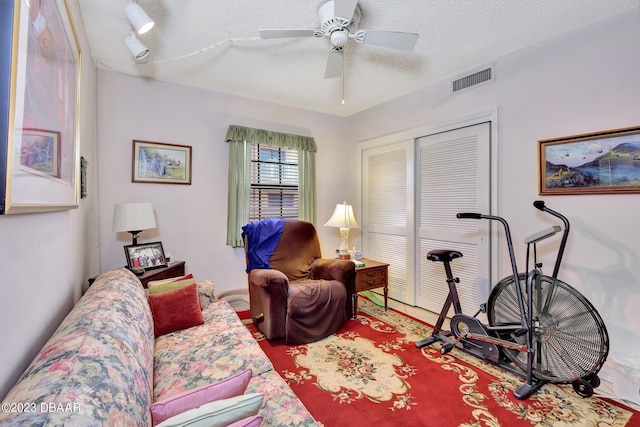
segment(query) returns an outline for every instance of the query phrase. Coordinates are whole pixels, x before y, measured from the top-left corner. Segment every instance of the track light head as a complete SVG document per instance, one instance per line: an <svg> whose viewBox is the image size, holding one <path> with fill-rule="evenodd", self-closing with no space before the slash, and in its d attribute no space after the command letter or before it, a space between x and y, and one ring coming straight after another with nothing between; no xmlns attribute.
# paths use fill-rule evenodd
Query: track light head
<svg viewBox="0 0 640 427"><path fill-rule="evenodd" d="M155 23L143 9L136 3L131 2L126 4L124 9L125 15L132 25L136 30L138 34L143 34L149 31L153 27Z"/></svg>
<svg viewBox="0 0 640 427"><path fill-rule="evenodd" d="M124 40L126 46L129 50L136 60L141 60L145 58L150 52L148 48L136 37L135 33L132 32L126 36Z"/></svg>

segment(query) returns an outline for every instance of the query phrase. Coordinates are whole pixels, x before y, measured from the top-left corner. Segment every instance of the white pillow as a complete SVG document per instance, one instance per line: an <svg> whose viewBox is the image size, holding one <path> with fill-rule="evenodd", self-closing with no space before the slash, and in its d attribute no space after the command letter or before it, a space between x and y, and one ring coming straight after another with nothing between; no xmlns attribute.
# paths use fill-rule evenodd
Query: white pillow
<svg viewBox="0 0 640 427"><path fill-rule="evenodd" d="M195 409L192 409L168 419L157 425L157 427L177 427L181 426L198 427L224 427L234 422L257 414L262 404L264 397L264 393L250 393L205 404Z"/></svg>

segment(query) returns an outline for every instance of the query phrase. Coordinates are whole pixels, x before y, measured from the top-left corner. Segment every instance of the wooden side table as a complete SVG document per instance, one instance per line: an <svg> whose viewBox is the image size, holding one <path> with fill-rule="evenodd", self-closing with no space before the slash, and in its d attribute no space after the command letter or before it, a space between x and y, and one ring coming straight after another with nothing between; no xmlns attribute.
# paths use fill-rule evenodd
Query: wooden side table
<svg viewBox="0 0 640 427"><path fill-rule="evenodd" d="M144 288L147 288L148 282L152 281L157 280L176 277L185 275L185 261L177 261L173 262L170 262L167 267L163 267L149 270L145 272L142 276L138 276Z"/></svg>
<svg viewBox="0 0 640 427"><path fill-rule="evenodd" d="M163 267L149 270L145 272L142 276L137 276L141 282L144 288L147 288L148 282L158 280L180 276L185 275L185 261L175 261L169 263L167 267ZM97 277L97 276L88 279L89 285L90 287Z"/></svg>
<svg viewBox="0 0 640 427"><path fill-rule="evenodd" d="M388 293L388 268L389 264L368 259L365 258L360 261L365 263L365 265L361 267L356 267L356 275L354 284L353 305L353 317L355 318L357 314L357 306L358 292L384 287L384 308L387 309Z"/></svg>

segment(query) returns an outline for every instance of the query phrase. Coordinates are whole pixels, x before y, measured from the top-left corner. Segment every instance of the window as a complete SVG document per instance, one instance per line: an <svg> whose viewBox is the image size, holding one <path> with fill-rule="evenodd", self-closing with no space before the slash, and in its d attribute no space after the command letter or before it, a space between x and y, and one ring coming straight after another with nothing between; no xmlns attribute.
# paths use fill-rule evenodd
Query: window
<svg viewBox="0 0 640 427"><path fill-rule="evenodd" d="M229 145L228 214L227 219L227 245L235 247L243 246L242 227L249 222L269 217L286 218L296 218L316 224L315 157L317 149L313 138L264 130L230 125L225 140Z"/></svg>
<svg viewBox="0 0 640 427"><path fill-rule="evenodd" d="M260 144L252 144L251 149L251 176L249 214L249 221L260 220L268 217L277 218L298 218L298 151L293 149L278 147L266 147Z"/></svg>

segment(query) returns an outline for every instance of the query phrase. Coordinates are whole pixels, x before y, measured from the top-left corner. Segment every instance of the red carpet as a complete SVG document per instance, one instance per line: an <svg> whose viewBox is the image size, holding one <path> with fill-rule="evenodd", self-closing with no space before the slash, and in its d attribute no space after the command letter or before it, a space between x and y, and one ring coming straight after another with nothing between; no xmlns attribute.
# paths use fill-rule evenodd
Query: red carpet
<svg viewBox="0 0 640 427"><path fill-rule="evenodd" d="M523 382L516 377L457 350L442 357L437 344L429 348L417 349L414 344L431 333L431 326L393 310L385 310L360 297L358 318L350 321L337 333L319 342L300 346L288 346L278 341L268 342L249 320L245 321L278 372L283 377L313 415L323 426L466 426L471 427L494 426L640 426L640 414L623 406L595 397L584 399L576 395L571 386L548 384L527 400L519 401L511 392ZM249 317L248 312L238 314L245 319Z"/></svg>

